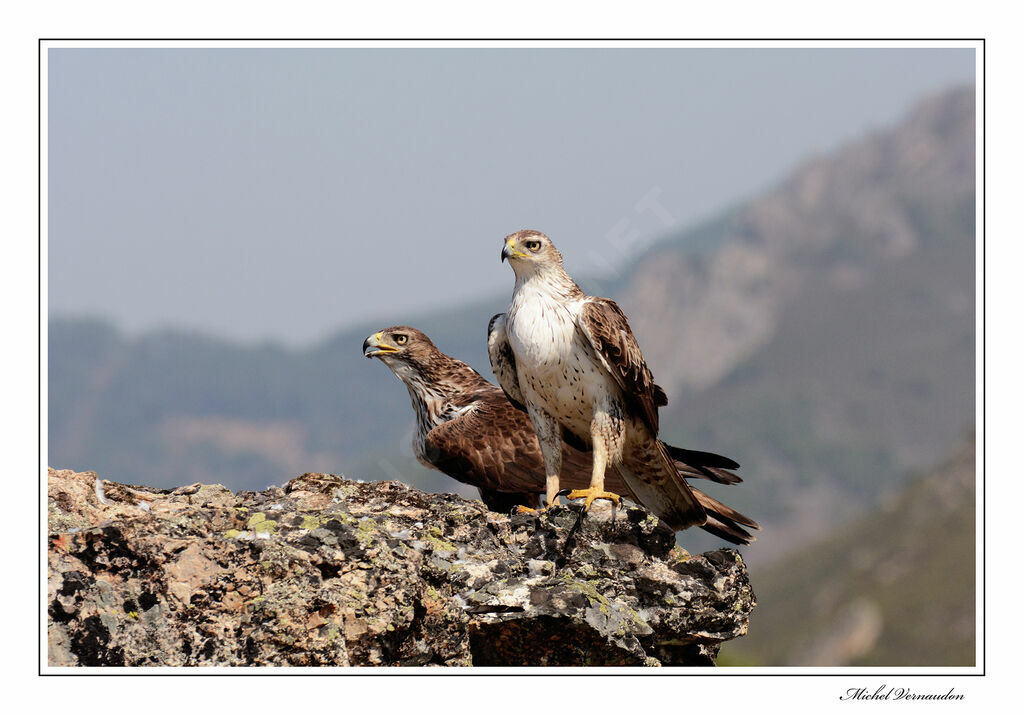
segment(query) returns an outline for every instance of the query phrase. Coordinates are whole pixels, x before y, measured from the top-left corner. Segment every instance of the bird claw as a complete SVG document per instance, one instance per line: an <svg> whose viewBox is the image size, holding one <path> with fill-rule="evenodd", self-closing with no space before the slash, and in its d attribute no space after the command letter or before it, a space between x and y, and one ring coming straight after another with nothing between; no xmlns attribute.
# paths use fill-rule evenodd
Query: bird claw
<svg viewBox="0 0 1024 715"><path fill-rule="evenodd" d="M565 495L568 500L585 499L584 508L584 512L589 511L591 504L598 499L610 500L616 508L621 504L621 497L616 494L592 488L579 490L567 490Z"/></svg>
<svg viewBox="0 0 1024 715"><path fill-rule="evenodd" d="M539 508L533 508L520 505L516 505L511 511L511 516L524 515L529 515L538 518L548 513L553 508L560 505L556 503L552 503Z"/></svg>

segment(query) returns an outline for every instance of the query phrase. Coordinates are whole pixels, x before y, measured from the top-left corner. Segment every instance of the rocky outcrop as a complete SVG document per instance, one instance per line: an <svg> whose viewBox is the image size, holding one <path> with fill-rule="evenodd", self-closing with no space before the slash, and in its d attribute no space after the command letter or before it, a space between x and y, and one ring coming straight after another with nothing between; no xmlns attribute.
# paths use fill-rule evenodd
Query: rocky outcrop
<svg viewBox="0 0 1024 715"><path fill-rule="evenodd" d="M306 474L279 488L234 494L220 485L194 485L169 491L106 483L107 504L102 504L93 488L95 474L49 471L48 663L53 666L142 665L418 665L712 665L721 643L744 634L755 602L742 558L732 548L691 556L677 546L672 531L640 508L592 512L581 522L573 508L558 507L542 515L503 516L455 495L428 494L395 482L357 483L333 475Z"/></svg>

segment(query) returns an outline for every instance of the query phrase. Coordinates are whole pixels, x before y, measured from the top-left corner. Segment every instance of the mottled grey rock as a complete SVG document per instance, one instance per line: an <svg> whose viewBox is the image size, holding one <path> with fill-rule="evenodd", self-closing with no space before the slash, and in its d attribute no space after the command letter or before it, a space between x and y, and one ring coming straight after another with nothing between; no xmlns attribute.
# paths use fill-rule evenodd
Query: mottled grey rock
<svg viewBox="0 0 1024 715"><path fill-rule="evenodd" d="M357 483L332 475L306 474L279 488L234 494L219 485L192 485L171 492L106 483L110 505L100 505L93 490L93 474L49 471L49 664L57 665L712 665L722 642L744 635L755 602L742 559L732 548L691 556L675 545L673 532L641 508L620 509L613 521L607 511L594 511L581 522L574 508L558 507L540 516L495 514L479 503L451 495L427 494L395 482ZM148 512L135 505L140 497L149 500Z"/></svg>

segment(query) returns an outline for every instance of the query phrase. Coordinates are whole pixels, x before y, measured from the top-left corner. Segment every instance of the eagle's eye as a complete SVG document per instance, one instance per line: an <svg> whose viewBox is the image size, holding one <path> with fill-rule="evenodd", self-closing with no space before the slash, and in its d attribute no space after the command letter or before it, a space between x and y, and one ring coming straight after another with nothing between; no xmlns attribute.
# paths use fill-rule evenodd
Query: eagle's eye
<svg viewBox="0 0 1024 715"><path fill-rule="evenodd" d="M524 243L524 244L527 249L533 252L539 251L541 245L540 241L531 240Z"/></svg>
<svg viewBox="0 0 1024 715"><path fill-rule="evenodd" d="M395 343L399 345L403 345L407 343L408 339L407 335L395 335Z"/></svg>

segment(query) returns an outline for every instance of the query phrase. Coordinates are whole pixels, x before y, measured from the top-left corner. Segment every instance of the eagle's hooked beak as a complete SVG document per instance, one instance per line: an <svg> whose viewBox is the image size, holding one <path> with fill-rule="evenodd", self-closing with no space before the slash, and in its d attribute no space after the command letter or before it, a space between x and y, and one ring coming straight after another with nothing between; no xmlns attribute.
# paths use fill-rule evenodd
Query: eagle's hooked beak
<svg viewBox="0 0 1024 715"><path fill-rule="evenodd" d="M398 353L399 349L381 342L383 337L382 331L369 336L363 343L363 353L365 357L370 358L383 354Z"/></svg>
<svg viewBox="0 0 1024 715"><path fill-rule="evenodd" d="M515 239L508 239L503 247L501 254L501 260L503 263L506 259L527 257L526 255L516 249Z"/></svg>

